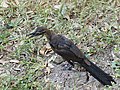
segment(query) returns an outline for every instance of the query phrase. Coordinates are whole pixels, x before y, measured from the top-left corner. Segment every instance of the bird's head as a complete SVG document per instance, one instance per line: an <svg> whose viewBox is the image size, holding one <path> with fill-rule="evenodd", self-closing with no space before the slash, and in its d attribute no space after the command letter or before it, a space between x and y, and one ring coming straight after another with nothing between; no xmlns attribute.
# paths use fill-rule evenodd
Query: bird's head
<svg viewBox="0 0 120 90"><path fill-rule="evenodd" d="M30 36L30 38L36 36L42 35L45 34L48 29L47 28L42 26L43 27L37 27L35 31L27 35L28 36Z"/></svg>

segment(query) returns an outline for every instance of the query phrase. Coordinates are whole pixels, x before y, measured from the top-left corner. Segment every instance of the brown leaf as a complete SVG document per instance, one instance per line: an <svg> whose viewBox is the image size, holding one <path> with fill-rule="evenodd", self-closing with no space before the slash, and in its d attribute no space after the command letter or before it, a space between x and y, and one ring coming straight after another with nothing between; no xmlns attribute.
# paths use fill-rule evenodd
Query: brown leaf
<svg viewBox="0 0 120 90"><path fill-rule="evenodd" d="M49 56L52 52L53 54L53 50L51 48L47 43L45 47L44 47L40 50L40 54L47 56Z"/></svg>
<svg viewBox="0 0 120 90"><path fill-rule="evenodd" d="M44 47L40 50L40 54L45 55L46 48Z"/></svg>

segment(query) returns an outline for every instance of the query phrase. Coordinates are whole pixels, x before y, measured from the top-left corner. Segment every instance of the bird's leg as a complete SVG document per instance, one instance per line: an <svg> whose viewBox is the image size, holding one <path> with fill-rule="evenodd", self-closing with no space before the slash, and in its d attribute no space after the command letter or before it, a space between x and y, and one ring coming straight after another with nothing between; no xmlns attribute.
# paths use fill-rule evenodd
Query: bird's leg
<svg viewBox="0 0 120 90"><path fill-rule="evenodd" d="M86 84L89 80L89 74L86 70L86 82L85 82Z"/></svg>
<svg viewBox="0 0 120 90"><path fill-rule="evenodd" d="M74 63L69 60L68 62L67 60L68 64L61 65L64 67L63 70L72 70L73 66L74 68Z"/></svg>
<svg viewBox="0 0 120 90"><path fill-rule="evenodd" d="M69 60L68 63L73 67L74 67L74 63L73 62Z"/></svg>

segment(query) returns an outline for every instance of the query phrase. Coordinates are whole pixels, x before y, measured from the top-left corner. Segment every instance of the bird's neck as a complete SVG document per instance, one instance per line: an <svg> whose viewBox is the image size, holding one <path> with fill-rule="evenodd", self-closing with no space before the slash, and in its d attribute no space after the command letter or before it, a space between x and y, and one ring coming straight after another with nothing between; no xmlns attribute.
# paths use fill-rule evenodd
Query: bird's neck
<svg viewBox="0 0 120 90"><path fill-rule="evenodd" d="M55 34L53 31L49 30L47 30L45 34L48 40L50 41L51 39Z"/></svg>

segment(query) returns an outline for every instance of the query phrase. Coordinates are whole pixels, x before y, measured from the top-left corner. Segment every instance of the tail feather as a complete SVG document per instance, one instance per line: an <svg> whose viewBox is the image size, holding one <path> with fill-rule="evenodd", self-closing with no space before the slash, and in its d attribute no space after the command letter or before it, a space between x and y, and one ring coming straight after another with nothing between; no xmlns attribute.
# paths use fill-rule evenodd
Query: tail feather
<svg viewBox="0 0 120 90"><path fill-rule="evenodd" d="M87 63L83 60L82 64L81 62L79 62L81 66L82 65L94 78L95 78L104 85L112 85L112 82L116 83L112 77L106 73L101 69L93 63L89 61L90 63L90 65L86 64ZM80 61L81 61L81 60L80 59Z"/></svg>

